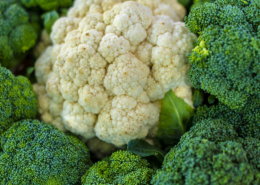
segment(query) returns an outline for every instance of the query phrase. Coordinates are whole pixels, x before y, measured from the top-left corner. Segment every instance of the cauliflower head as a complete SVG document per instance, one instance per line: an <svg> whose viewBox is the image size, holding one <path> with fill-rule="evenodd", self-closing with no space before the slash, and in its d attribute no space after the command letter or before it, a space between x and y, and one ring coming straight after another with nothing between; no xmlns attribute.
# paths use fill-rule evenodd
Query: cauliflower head
<svg viewBox="0 0 260 185"><path fill-rule="evenodd" d="M43 121L53 124L61 130L68 130L87 139L97 137L102 140L120 147L133 139L145 138L148 134L158 123L160 110L153 102L163 99L165 93L171 89L191 84L187 80L189 67L190 68L187 56L192 50L192 42L196 41L196 36L189 32L184 23L176 22L167 15L155 15L151 9L139 3L132 1L116 4L110 9L104 12L100 10L101 6L93 5L88 14L76 17L71 16L72 12L78 11L78 15L82 10L76 5L81 1L77 1L66 17L60 19L54 24L51 38L54 45L47 48L45 52L41 55L36 63L36 75L38 82L33 88L39 97L38 103ZM92 1L85 0L85 4L91 4Z"/></svg>

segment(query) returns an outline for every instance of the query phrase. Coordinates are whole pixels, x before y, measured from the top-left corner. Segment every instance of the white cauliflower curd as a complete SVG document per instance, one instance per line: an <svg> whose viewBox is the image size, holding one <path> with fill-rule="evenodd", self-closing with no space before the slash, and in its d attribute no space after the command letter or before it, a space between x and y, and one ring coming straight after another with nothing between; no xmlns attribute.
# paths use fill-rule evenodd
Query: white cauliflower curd
<svg viewBox="0 0 260 185"><path fill-rule="evenodd" d="M192 51L192 42L196 41L196 36L190 33L183 23L177 22L171 17L174 11L178 15L182 16L180 5L176 6L177 2L168 0L142 0L121 2L121 0L78 0L73 7L69 10L68 17L61 18L54 24L51 38L54 45L46 49L36 62L36 75L38 83L34 85L34 89L38 96L39 110L43 121L54 125L61 130L68 130L88 140L95 137L117 146L121 146L133 139L144 138L158 126L160 107L157 102L162 99L168 90L191 85L187 80L189 65L187 55ZM189 88L182 88L177 90L181 96L188 97ZM170 17L165 15L157 15L169 12Z"/></svg>

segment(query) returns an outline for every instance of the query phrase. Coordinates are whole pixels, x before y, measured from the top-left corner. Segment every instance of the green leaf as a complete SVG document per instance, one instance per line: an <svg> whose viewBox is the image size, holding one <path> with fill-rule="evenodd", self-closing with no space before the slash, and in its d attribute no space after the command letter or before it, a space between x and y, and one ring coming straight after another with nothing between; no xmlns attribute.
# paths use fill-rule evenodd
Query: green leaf
<svg viewBox="0 0 260 185"><path fill-rule="evenodd" d="M163 161L165 154L166 153L157 147L151 145L145 141L143 140L135 139L137 140L131 140L127 145L127 150L135 154L139 155L143 157L154 156L160 161L158 162L163 162Z"/></svg>
<svg viewBox="0 0 260 185"><path fill-rule="evenodd" d="M161 141L167 145L173 144L177 143L182 135L188 130L191 125L191 123L194 113L194 109L186 103L183 99L176 96L172 90L170 90L165 96L163 100L162 101L162 105L159 124L159 129L157 135L157 136Z"/></svg>
<svg viewBox="0 0 260 185"><path fill-rule="evenodd" d="M44 26L48 34L50 34L52 30L52 26L55 22L58 18L59 20L59 14L55 11L51 11L49 12L48 12L42 15L43 21L44 19L43 23L44 21Z"/></svg>
<svg viewBox="0 0 260 185"><path fill-rule="evenodd" d="M35 68L33 67L29 67L27 70L27 74L26 74L28 78L31 74L32 74Z"/></svg>
<svg viewBox="0 0 260 185"><path fill-rule="evenodd" d="M193 106L196 108L200 106L203 100L203 95L204 95L202 90L198 89L196 89L194 93L194 97Z"/></svg>

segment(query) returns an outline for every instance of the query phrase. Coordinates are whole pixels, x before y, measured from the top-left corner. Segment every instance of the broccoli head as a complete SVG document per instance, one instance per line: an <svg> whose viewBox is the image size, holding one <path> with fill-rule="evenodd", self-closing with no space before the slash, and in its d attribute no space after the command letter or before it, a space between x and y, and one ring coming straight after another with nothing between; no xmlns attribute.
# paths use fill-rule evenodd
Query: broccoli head
<svg viewBox="0 0 260 185"><path fill-rule="evenodd" d="M5 131L16 121L29 118L35 118L38 112L37 97L33 92L33 88L28 79L24 77L20 76L16 77L7 69L3 67L0 67L0 136Z"/></svg>
<svg viewBox="0 0 260 185"><path fill-rule="evenodd" d="M150 165L146 159L140 157L139 155L133 154L128 151L118 151L113 153L110 157L106 158L102 161L95 163L85 174L82 178L82 185L99 184L111 184L118 185L116 184L127 185L145 185L149 184L153 174L155 173L156 168Z"/></svg>
<svg viewBox="0 0 260 185"><path fill-rule="evenodd" d="M205 105L198 108L194 117L193 122L195 124L205 119L218 119L218 118L222 119L229 124L232 125L240 137L244 138L247 137L252 137L260 139L260 98L256 97L252 97L249 102L243 110L237 110L232 109L228 106L220 102L216 105L208 106Z"/></svg>
<svg viewBox="0 0 260 185"><path fill-rule="evenodd" d="M259 139L249 137L244 139L239 138L235 130L232 126L221 119L207 119L195 124L191 129L183 135L180 141L166 156L163 163L163 168L154 175L152 180L152 184L185 184L196 185L200 184L227 185L233 185L240 184L242 185L259 184L260 182L259 162L257 158L259 155Z"/></svg>
<svg viewBox="0 0 260 185"><path fill-rule="evenodd" d="M90 167L91 163L89 152L87 148L82 141L71 135L67 135L57 129L53 126L36 120L31 120L27 119L15 123L5 132L1 138L1 142L2 152L0 152L0 174L1 184L24 185L22 184L39 185L53 184L58 185L70 185L79 184L81 178L89 167Z"/></svg>
<svg viewBox="0 0 260 185"><path fill-rule="evenodd" d="M257 30L260 23L260 17L255 15L260 15L260 0L217 0L213 3L207 3L193 9L185 20L187 26L191 31L199 36L197 41L195 47L189 57L190 63L192 66L189 72L190 79L195 88L204 90L211 94L216 96L219 100L233 109L242 109L247 104L251 97L260 95L260 38Z"/></svg>
<svg viewBox="0 0 260 185"><path fill-rule="evenodd" d="M0 4L0 63L5 67L12 68L16 63L10 61L15 57L20 56L23 54L35 45L37 38L37 33L33 26L30 23L30 17L28 12L20 5L18 0L9 0L5 1L1 1Z"/></svg>

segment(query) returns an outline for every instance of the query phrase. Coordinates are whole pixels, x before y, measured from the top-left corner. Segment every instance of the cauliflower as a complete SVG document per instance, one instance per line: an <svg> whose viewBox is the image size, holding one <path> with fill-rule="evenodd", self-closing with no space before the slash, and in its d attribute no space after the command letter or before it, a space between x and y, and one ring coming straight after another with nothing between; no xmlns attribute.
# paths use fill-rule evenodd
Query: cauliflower
<svg viewBox="0 0 260 185"><path fill-rule="evenodd" d="M33 55L38 58L45 50L48 46L52 44L50 37L45 29L41 32L41 34L40 41L36 45L33 51Z"/></svg>
<svg viewBox="0 0 260 185"><path fill-rule="evenodd" d="M40 109L41 117L44 122L51 123L62 130L68 130L75 134L79 135L87 140L96 137L106 142L120 147L133 139L145 138L158 124L159 116L159 109L155 102L162 99L166 92L179 86L189 86L190 82L187 82L187 72L190 68L187 55L192 49L192 42L196 42L196 36L190 33L183 23L177 22L165 15L158 15L153 11L137 2L129 1L108 6L108 1L95 1L96 5L90 0L77 1L69 12L68 17L60 18L53 27L51 38L54 45L47 48L37 61L35 66L38 83L33 87L39 98L38 102Z"/></svg>

